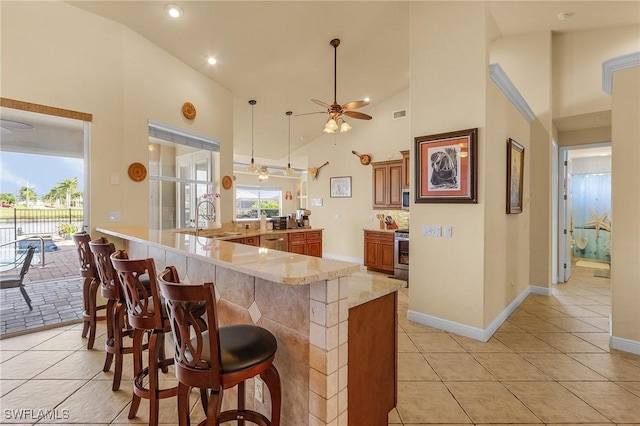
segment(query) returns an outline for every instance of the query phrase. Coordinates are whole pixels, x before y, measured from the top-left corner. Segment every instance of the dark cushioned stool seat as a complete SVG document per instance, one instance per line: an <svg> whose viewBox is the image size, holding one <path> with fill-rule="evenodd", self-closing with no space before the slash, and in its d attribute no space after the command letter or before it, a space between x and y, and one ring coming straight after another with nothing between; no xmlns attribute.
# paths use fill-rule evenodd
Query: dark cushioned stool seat
<svg viewBox="0 0 640 426"><path fill-rule="evenodd" d="M222 364L221 368L223 373L230 373L250 368L266 360L275 355L277 348L277 343L275 337L268 331L258 326L244 325L233 325L219 328L220 349ZM203 349L202 359L209 362L211 361L211 356L209 352L209 330L202 333L204 351ZM196 345L196 338L192 339L192 345Z"/></svg>

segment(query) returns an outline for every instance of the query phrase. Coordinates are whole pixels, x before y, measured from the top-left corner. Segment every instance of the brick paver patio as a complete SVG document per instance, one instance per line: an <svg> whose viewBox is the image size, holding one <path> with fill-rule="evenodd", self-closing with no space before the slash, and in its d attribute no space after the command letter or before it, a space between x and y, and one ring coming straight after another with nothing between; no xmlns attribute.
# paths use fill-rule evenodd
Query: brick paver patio
<svg viewBox="0 0 640 426"><path fill-rule="evenodd" d="M29 310L18 288L0 290L0 338L39 328L82 320L82 281L78 272L79 264L76 249L72 241L56 241L59 251L45 253L45 266L32 265L24 281L26 290L32 301L33 311ZM15 274L17 271L8 271L1 274Z"/></svg>

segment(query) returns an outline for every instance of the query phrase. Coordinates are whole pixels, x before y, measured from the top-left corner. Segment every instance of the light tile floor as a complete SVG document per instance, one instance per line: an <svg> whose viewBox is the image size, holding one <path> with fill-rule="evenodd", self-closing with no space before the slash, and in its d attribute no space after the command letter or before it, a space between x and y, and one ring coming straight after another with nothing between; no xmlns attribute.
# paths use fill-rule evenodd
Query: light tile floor
<svg viewBox="0 0 640 426"><path fill-rule="evenodd" d="M551 297L530 295L487 343L483 343L410 322L406 318L409 289L401 289L399 301L398 406L389 415L389 425L460 424L587 424L593 426L604 424L640 424L640 356L608 349L608 318L611 280L593 277L593 268L574 268L570 283L555 286ZM81 325L65 326L0 341L0 423L33 424L23 414L38 414L37 410L56 409L57 420L42 420L36 424L110 425L147 423L148 404L143 400L137 418L129 421L127 415L131 395L132 381L123 380L120 392L111 392L112 373L102 373L104 333L104 325L100 324L95 350L87 351L80 335ZM175 404L173 400L161 401L161 424L176 425ZM202 411L194 393L192 423L202 419ZM123 378L132 376L131 363L126 362ZM175 382L170 372L162 381L166 386ZM18 410L22 410L23 420L18 419Z"/></svg>

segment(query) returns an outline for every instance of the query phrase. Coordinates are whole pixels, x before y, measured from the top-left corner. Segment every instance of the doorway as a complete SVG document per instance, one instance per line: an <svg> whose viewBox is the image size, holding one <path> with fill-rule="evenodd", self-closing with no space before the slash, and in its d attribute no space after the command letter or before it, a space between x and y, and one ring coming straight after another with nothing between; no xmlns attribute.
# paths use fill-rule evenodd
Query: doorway
<svg viewBox="0 0 640 426"><path fill-rule="evenodd" d="M571 277L571 262L595 263L610 264L611 228L612 215L611 204L611 143L600 143L565 147L559 149L559 215L558 282L565 282Z"/></svg>
<svg viewBox="0 0 640 426"><path fill-rule="evenodd" d="M37 234L39 239L34 239L36 247L40 238L43 242L23 282L32 301L32 311L15 293L14 288L0 291L1 311L0 336L5 337L82 320L82 284L79 272L78 257L73 241L64 239L62 228L77 231L89 229L89 147L91 114L1 98L0 112L2 136L0 150L0 193L14 201L3 204L2 213L11 213L0 219L0 241L14 253L2 253L3 258L14 256L20 249L22 243L31 243L31 239L13 243L20 234ZM22 217L21 224L17 225L17 217ZM13 271L2 272L11 275Z"/></svg>

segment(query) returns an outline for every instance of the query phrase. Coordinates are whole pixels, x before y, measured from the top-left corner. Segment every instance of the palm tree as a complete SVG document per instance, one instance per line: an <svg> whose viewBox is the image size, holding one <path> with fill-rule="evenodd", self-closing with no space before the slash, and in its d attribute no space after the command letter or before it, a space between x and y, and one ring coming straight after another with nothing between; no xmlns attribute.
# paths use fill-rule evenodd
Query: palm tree
<svg viewBox="0 0 640 426"><path fill-rule="evenodd" d="M29 205L29 201L31 200L35 201L37 198L35 191L30 187L29 187L27 183L27 186L24 186L19 189L19 198L24 201L25 201L27 208Z"/></svg>
<svg viewBox="0 0 640 426"><path fill-rule="evenodd" d="M72 179L66 179L58 185L60 192L64 194L65 198L65 205L68 209L71 205L72 194L76 193L79 182L79 180L77 177Z"/></svg>

